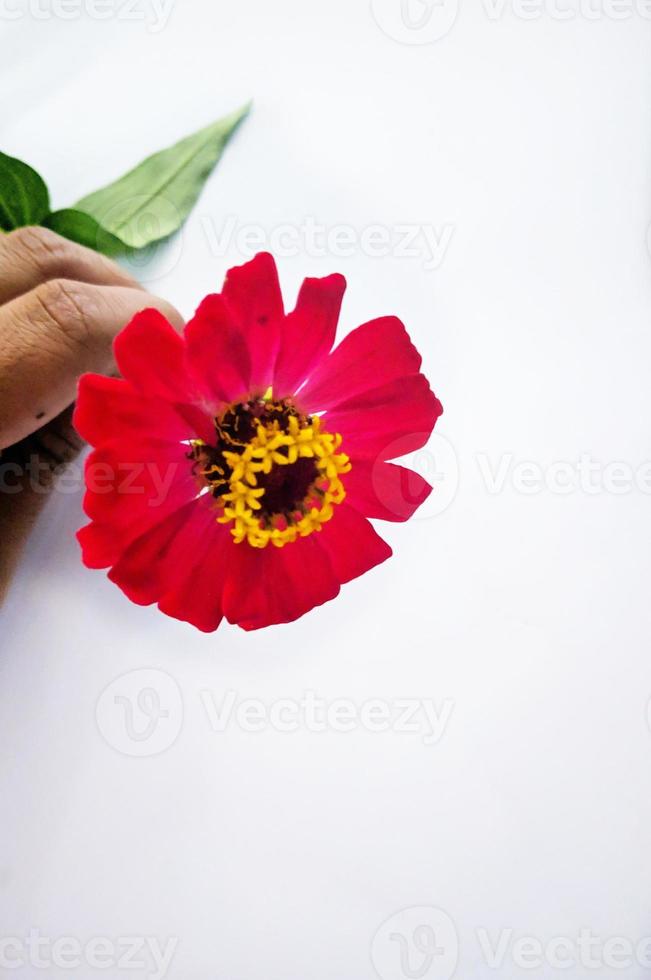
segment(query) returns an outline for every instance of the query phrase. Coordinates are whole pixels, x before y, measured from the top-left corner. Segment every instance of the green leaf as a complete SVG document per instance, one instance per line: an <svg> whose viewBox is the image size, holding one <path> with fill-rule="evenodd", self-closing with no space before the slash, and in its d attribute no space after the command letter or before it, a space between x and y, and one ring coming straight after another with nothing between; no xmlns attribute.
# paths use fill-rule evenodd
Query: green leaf
<svg viewBox="0 0 651 980"><path fill-rule="evenodd" d="M174 145L151 156L115 182L85 197L75 207L96 219L103 228L130 247L141 248L170 235L182 225L196 202L205 182L219 160L226 145L238 126L249 112L250 103L230 115L204 128Z"/></svg>
<svg viewBox="0 0 651 980"><path fill-rule="evenodd" d="M128 251L127 246L104 228L91 216L75 209L70 208L57 211L50 214L43 220L43 224L59 234L73 241L91 248L108 256L115 256Z"/></svg>
<svg viewBox="0 0 651 980"><path fill-rule="evenodd" d="M4 231L31 224L40 224L49 211L49 196L46 184L37 172L24 162L0 152L0 228Z"/></svg>

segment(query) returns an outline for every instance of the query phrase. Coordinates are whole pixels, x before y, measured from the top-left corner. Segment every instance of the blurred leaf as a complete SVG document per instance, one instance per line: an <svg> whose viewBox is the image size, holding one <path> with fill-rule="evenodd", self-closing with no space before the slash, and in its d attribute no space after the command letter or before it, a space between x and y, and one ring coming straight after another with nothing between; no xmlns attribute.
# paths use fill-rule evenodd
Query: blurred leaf
<svg viewBox="0 0 651 980"><path fill-rule="evenodd" d="M108 256L115 256L128 251L126 245L105 229L91 216L75 209L64 209L49 214L42 222L46 227L73 241L91 248Z"/></svg>
<svg viewBox="0 0 651 980"><path fill-rule="evenodd" d="M85 197L75 207L96 219L103 228L130 247L141 248L170 235L182 225L196 202L206 180L219 160L226 145L238 126L249 112L250 103L232 114L204 128L174 145L147 158L135 168L113 183Z"/></svg>
<svg viewBox="0 0 651 980"><path fill-rule="evenodd" d="M0 228L5 231L31 224L40 224L49 211L49 194L46 184L37 172L24 162L0 152Z"/></svg>

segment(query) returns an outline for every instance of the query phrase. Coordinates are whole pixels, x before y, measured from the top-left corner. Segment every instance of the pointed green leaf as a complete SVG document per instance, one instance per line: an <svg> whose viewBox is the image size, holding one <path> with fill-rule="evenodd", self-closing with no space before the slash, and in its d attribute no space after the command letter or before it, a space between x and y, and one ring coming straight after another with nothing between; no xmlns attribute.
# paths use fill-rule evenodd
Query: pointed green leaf
<svg viewBox="0 0 651 980"><path fill-rule="evenodd" d="M228 141L250 109L249 104L230 115L208 126L174 145L151 156L115 182L83 198L75 207L96 219L102 227L127 245L136 248L142 248L173 233L182 225L195 203L206 180L220 158Z"/></svg>
<svg viewBox="0 0 651 980"><path fill-rule="evenodd" d="M24 162L0 152L0 228L5 231L31 224L40 224L49 211L49 196L47 186L37 172Z"/></svg>
<svg viewBox="0 0 651 980"><path fill-rule="evenodd" d="M73 241L91 248L108 256L115 256L128 251L127 246L104 228L93 217L75 209L63 209L50 214L43 220L43 224L59 234Z"/></svg>

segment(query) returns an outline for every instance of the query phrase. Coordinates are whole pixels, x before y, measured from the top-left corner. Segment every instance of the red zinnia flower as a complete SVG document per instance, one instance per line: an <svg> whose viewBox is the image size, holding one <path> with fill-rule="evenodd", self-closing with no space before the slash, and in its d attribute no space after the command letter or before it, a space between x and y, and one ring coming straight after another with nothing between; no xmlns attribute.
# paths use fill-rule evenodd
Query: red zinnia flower
<svg viewBox="0 0 651 980"><path fill-rule="evenodd" d="M208 632L216 629L223 617L247 630L291 621L337 595L341 586L391 556L391 549L377 534L367 518L404 522L432 490L418 475L386 461L424 446L442 409L420 370L421 359L397 317L383 317L356 328L331 353L346 280L339 274L304 281L294 311L285 315L274 259L261 254L228 273L222 293L206 297L181 337L160 313L150 309L138 314L115 339L115 355L123 380L88 374L81 378L75 420L79 433L96 448L87 461L85 510L92 522L78 533L87 567L110 568L109 577L137 604L157 603L162 611Z"/></svg>

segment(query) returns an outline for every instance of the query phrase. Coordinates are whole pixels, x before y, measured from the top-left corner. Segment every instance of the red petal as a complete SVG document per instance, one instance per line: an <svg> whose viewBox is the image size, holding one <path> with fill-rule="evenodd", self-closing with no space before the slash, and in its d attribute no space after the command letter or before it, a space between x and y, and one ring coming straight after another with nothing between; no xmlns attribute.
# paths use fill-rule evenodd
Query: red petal
<svg viewBox="0 0 651 980"><path fill-rule="evenodd" d="M282 332L281 343L274 373L273 388L275 397L282 398L294 393L320 362L330 351L334 342L342 300L346 285L345 278L337 273L321 279L309 278L305 280L299 293L295 310L287 316Z"/></svg>
<svg viewBox="0 0 651 980"><path fill-rule="evenodd" d="M351 398L355 395L400 377L419 373L421 357L413 346L401 321L395 317L384 317L369 322L357 328L347 335L334 351L318 365L300 394L301 405L309 412L323 411Z"/></svg>
<svg viewBox="0 0 651 980"><path fill-rule="evenodd" d="M148 605L158 600L164 593L177 584L180 575L191 570L194 556L185 549L185 531L188 525L202 508L199 500L193 500L175 511L133 540L109 572L109 578L119 586L132 601L142 605Z"/></svg>
<svg viewBox="0 0 651 980"><path fill-rule="evenodd" d="M337 506L333 518L324 525L319 535L319 543L328 553L333 570L339 581L344 584L359 576L392 556L392 549L375 531L369 521L348 504L344 503Z"/></svg>
<svg viewBox="0 0 651 980"><path fill-rule="evenodd" d="M204 397L215 415L219 402L231 402L245 400L250 386L251 365L247 346L239 329L220 295L214 294L203 300L192 319L185 328L188 367L202 391Z"/></svg>
<svg viewBox="0 0 651 980"><path fill-rule="evenodd" d="M223 616L222 607L222 594L225 577L235 546L228 530L216 523L214 507L204 504L205 497L200 503L171 547L167 564L170 571L169 581L160 583L167 589L158 604L161 611L172 617L192 624L203 632L211 632L217 629Z"/></svg>
<svg viewBox="0 0 651 980"><path fill-rule="evenodd" d="M192 462L185 456L188 447L147 440L141 441L128 440L109 443L92 452L85 463L85 480L87 489L84 499L84 510L101 528L97 531L84 530L79 537L82 546L84 563L91 567L106 567L114 563L130 542L196 496L200 487L192 473Z"/></svg>
<svg viewBox="0 0 651 980"><path fill-rule="evenodd" d="M184 361L185 347L184 340L162 314L154 309L146 309L135 316L130 322L115 338L114 349L117 364L122 375L138 391L146 397L163 399L174 402L192 402L196 398L186 374Z"/></svg>
<svg viewBox="0 0 651 980"><path fill-rule="evenodd" d="M407 468L395 464L359 458L352 461L352 469L344 478L348 502L360 513L367 517L396 522L407 521L433 490L420 475Z"/></svg>
<svg viewBox="0 0 651 980"><path fill-rule="evenodd" d="M118 558L121 550L116 544L116 539L114 530L111 526L101 525L92 522L81 528L76 534L82 550L82 561L85 566L92 569L102 569L111 566Z"/></svg>
<svg viewBox="0 0 651 980"><path fill-rule="evenodd" d="M279 548L270 545L263 549L255 549L245 543L234 546L234 553L228 571L224 589L224 612L229 622L237 624L246 630L258 629L269 625L292 622L313 608L334 598L339 593L339 582L324 551L313 535Z"/></svg>
<svg viewBox="0 0 651 980"><path fill-rule="evenodd" d="M267 253L259 253L252 261L229 270L221 294L231 314L239 326L246 342L251 360L251 389L264 393L272 382L274 366L278 350L284 311L276 266L273 257Z"/></svg>
<svg viewBox="0 0 651 980"><path fill-rule="evenodd" d="M120 438L130 439L137 438L139 433L174 442L199 437L209 439L214 430L212 420L192 406L173 406L167 401L142 397L127 381L86 373L80 380L76 407L73 419L76 429L85 440L94 445Z"/></svg>
<svg viewBox="0 0 651 980"><path fill-rule="evenodd" d="M342 451L352 457L358 456L383 460L392 459L419 449L427 442L437 419L442 412L442 406L431 390L427 381L423 375L413 375L395 380L341 403L332 411L326 412L325 423L328 431L340 433L343 437Z"/></svg>

